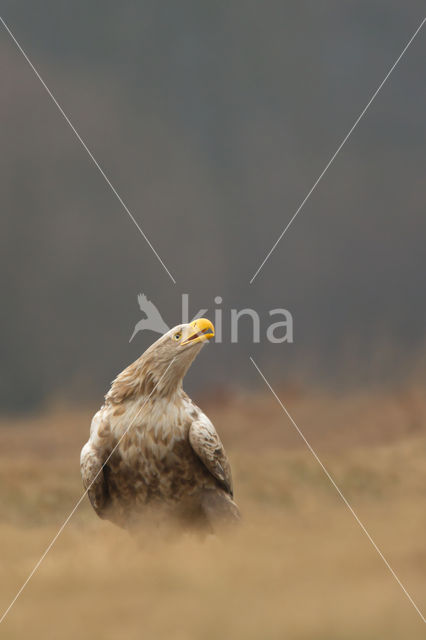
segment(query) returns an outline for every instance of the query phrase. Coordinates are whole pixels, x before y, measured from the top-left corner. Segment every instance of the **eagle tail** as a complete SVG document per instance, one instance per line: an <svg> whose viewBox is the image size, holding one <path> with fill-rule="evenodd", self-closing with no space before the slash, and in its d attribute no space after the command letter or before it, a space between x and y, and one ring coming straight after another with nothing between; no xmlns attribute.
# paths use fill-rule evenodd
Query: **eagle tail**
<svg viewBox="0 0 426 640"><path fill-rule="evenodd" d="M238 507L229 495L229 494L221 490L204 490L201 500L202 507L210 523L214 529L216 525L229 525L238 523L241 519L241 515Z"/></svg>

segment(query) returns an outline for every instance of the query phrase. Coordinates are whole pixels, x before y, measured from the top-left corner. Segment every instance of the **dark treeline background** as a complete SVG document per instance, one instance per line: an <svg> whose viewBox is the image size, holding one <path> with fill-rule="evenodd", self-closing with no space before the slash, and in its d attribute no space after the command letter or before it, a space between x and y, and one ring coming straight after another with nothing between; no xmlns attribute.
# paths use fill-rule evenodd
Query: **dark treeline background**
<svg viewBox="0 0 426 640"><path fill-rule="evenodd" d="M141 314L135 296L141 290L157 304L170 326L180 321L180 293L189 292L191 308L208 307L211 318L216 295L223 296L224 344L210 345L190 375L189 387L203 390L260 383L247 356L252 353L273 381L349 383L401 380L422 360L425 322L425 255L426 31L421 32L254 283L248 281L423 18L422 1L319 2L156 0L136 2L3 1L2 15L178 282L173 284L88 157L3 27L0 31L1 88L0 119L2 335L0 403L6 411L34 409L58 396L75 402L99 400L114 375L137 357L157 335L146 332L127 342ZM251 344L247 321L239 345L229 345L229 309L250 306L260 311L264 337L270 308L285 307L294 314L294 345Z"/></svg>

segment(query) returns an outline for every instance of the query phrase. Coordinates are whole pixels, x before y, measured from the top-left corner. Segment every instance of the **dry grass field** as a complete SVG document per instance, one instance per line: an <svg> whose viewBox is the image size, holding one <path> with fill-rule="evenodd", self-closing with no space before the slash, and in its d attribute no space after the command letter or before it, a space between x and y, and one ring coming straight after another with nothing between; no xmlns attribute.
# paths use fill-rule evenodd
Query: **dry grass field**
<svg viewBox="0 0 426 640"><path fill-rule="evenodd" d="M216 639L273 640L288 638L295 640L387 640L425 637L425 626L278 405L268 392L250 396L217 393L214 398L198 398L222 435L233 465L236 493L245 520L237 532L201 541L195 537L175 535L166 543L149 534L139 547L127 534L98 519L85 499L2 625L2 639L114 640L118 638L168 640ZM426 612L426 400L423 387L411 384L404 388L337 393L284 388L278 389L281 398L422 611ZM0 609L6 607L82 493L78 462L80 448L87 436L91 412L53 408L41 416L0 420Z"/></svg>

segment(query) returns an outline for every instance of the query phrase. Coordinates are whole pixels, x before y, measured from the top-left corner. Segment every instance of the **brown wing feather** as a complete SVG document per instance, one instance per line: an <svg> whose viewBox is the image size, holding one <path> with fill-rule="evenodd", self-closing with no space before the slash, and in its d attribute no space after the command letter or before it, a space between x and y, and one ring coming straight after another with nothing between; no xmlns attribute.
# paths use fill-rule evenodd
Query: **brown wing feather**
<svg viewBox="0 0 426 640"><path fill-rule="evenodd" d="M221 441L216 431L211 423L206 420L194 420L189 431L189 441L194 451L208 470L231 497L233 497L233 488L231 470L230 465Z"/></svg>
<svg viewBox="0 0 426 640"><path fill-rule="evenodd" d="M98 451L97 452L88 442L82 450L80 464L82 477L84 486L87 491L89 499L96 513L102 518L106 518L106 512L111 502L108 488L107 475L109 470L108 465L102 466L104 461Z"/></svg>

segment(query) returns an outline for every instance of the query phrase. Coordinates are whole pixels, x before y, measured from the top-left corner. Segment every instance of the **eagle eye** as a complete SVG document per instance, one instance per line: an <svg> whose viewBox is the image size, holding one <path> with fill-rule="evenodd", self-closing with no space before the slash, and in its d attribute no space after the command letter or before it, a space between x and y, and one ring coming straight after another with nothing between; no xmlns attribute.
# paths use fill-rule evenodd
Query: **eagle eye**
<svg viewBox="0 0 426 640"><path fill-rule="evenodd" d="M175 334L174 333L174 338L177 342L181 337L181 333L179 332Z"/></svg>

